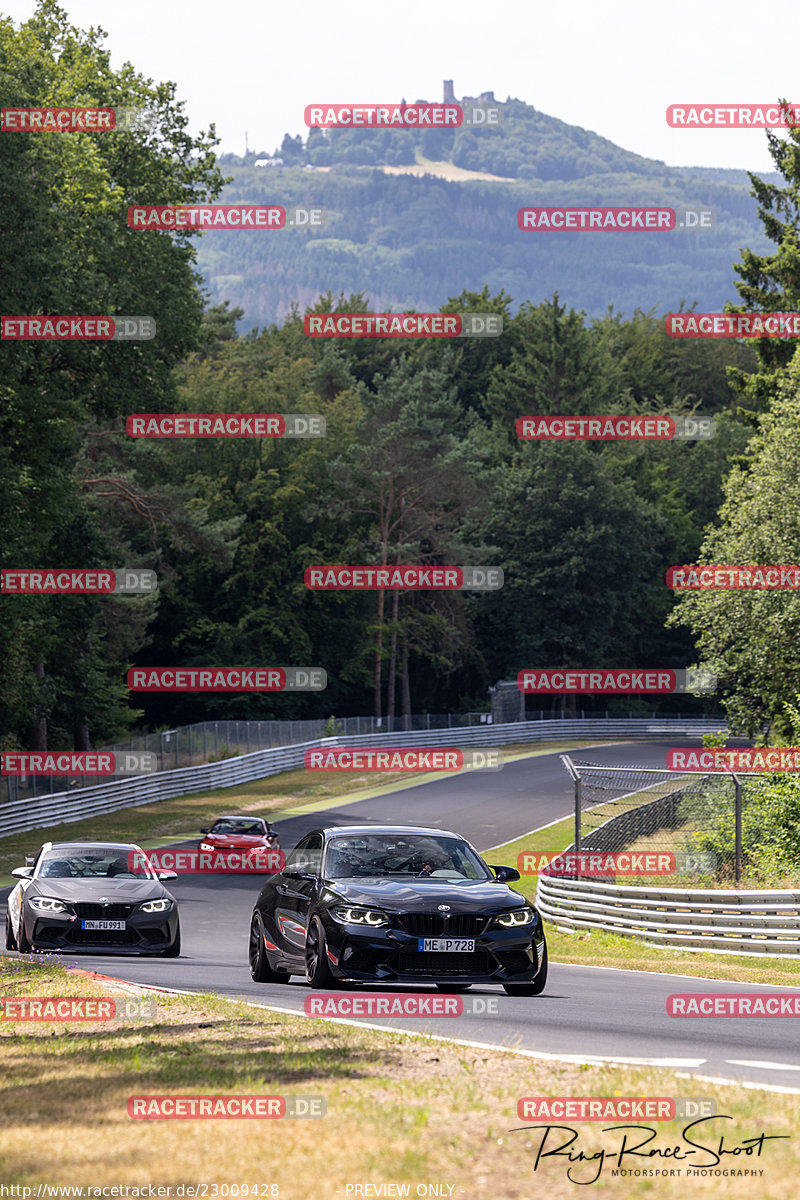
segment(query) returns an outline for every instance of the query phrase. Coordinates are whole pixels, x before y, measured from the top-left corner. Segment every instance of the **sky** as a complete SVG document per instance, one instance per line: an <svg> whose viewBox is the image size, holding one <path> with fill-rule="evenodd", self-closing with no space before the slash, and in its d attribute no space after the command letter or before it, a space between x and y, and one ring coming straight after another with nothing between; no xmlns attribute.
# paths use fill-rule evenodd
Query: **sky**
<svg viewBox="0 0 800 1200"><path fill-rule="evenodd" d="M774 169L763 130L669 129L664 112L671 103L774 103L777 99L800 100L797 66L800 14L783 5L777 23L768 23L750 0L676 0L669 5L648 0L505 0L502 4L468 0L437 4L436 0L298 0L294 3L250 0L61 0L74 25L103 27L114 68L129 60L137 71L157 81L174 80L194 134L214 123L221 141L217 152L245 153L245 136L250 149L272 153L286 133L308 135L303 118L305 105L318 102L365 103L442 99L442 80L453 79L456 97L492 90L500 101L510 95L568 123L594 131L626 149L677 166L735 167L761 172ZM0 12L18 23L33 15L34 0L0 0Z"/></svg>

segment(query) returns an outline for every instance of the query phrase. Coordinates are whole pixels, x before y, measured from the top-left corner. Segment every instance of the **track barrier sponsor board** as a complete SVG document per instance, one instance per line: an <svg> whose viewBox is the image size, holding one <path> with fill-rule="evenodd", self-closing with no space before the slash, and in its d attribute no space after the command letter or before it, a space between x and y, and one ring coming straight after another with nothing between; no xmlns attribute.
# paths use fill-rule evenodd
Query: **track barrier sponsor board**
<svg viewBox="0 0 800 1200"><path fill-rule="evenodd" d="M522 416L516 420L516 434L522 440L551 441L621 440L672 441L710 438L716 434L716 425L713 417L696 414L689 416L652 416L610 415L588 416Z"/></svg>
<svg viewBox="0 0 800 1200"><path fill-rule="evenodd" d="M137 873L150 868L156 873L173 871L178 874L235 873L251 874L280 873L286 865L286 856L284 852L260 846L249 849L216 848L208 851L186 848L170 847L145 851L135 850L129 852L127 858L128 866L131 871Z"/></svg>
<svg viewBox="0 0 800 1200"><path fill-rule="evenodd" d="M285 691L313 691L324 690L328 684L325 669L317 667L300 668L292 667L255 668L235 667L195 668L150 667L130 669L127 674L127 685L132 690L155 691L197 691L201 692L254 691L280 692Z"/></svg>
<svg viewBox="0 0 800 1200"><path fill-rule="evenodd" d="M652 668L639 669L579 668L537 669L522 669L518 674L517 686L519 691L526 693L584 693L629 694L652 693L674 694L678 693L707 694L716 690L716 675L703 668L670 669Z"/></svg>
<svg viewBox="0 0 800 1200"><path fill-rule="evenodd" d="M305 568L304 585L311 590L496 590L504 585L504 571L498 567L417 566L411 565L379 567L373 566L355 566L322 565Z"/></svg>
<svg viewBox="0 0 800 1200"><path fill-rule="evenodd" d="M251 1119L320 1118L326 1116L326 1102L324 1097L312 1095L268 1095L176 1094L138 1094L127 1099L127 1115L133 1119Z"/></svg>
<svg viewBox="0 0 800 1200"><path fill-rule="evenodd" d="M800 565L684 565L670 567L666 574L666 586L675 590L800 590Z"/></svg>
<svg viewBox="0 0 800 1200"><path fill-rule="evenodd" d="M703 1018L715 1017L730 1018L755 1017L800 1017L800 993L787 993L765 992L732 994L722 993L670 994L666 1000L666 1012L668 1016L678 1018L682 1017Z"/></svg>
<svg viewBox="0 0 800 1200"><path fill-rule="evenodd" d="M501 750L447 748L425 749L414 748L410 749L336 748L307 749L304 754L305 769L313 771L347 772L378 771L416 772L424 771L451 772L475 770L498 770L503 768L503 754Z"/></svg>
<svg viewBox="0 0 800 1200"><path fill-rule="evenodd" d="M723 103L685 102L669 105L666 110L667 124L674 128L736 128L761 129L775 127L795 128L800 124L800 105L784 103L779 104L771 103L762 104L744 103L731 104Z"/></svg>
<svg viewBox="0 0 800 1200"><path fill-rule="evenodd" d="M144 414L130 414L126 419L126 433L132 437L155 438L315 438L326 436L326 420L321 414L246 414L242 413L192 414Z"/></svg>
<svg viewBox="0 0 800 1200"><path fill-rule="evenodd" d="M517 1116L524 1120L577 1120L581 1121L640 1120L671 1121L677 1119L715 1116L717 1112L717 1102L711 1097L675 1097L621 1096L538 1096L520 1097L517 1106Z"/></svg>
<svg viewBox="0 0 800 1200"><path fill-rule="evenodd" d="M443 338L499 336L503 331L503 316L495 313L444 313L440 312L410 313L335 312L331 313L306 313L303 319L303 329L308 337L426 337Z"/></svg>
<svg viewBox="0 0 800 1200"><path fill-rule="evenodd" d="M156 590L158 585L155 571L136 569L106 569L28 568L28 569L0 569L0 594L126 594L135 595L148 594Z"/></svg>
<svg viewBox="0 0 800 1200"><path fill-rule="evenodd" d="M2 751L0 755L0 774L12 776L43 776L88 775L105 776L146 774L159 770L158 755L154 752L133 752L117 753L109 751L83 752L53 752Z"/></svg>
<svg viewBox="0 0 800 1200"><path fill-rule="evenodd" d="M800 747L770 748L707 748L702 750L695 748L674 748L667 751L667 769L678 773L727 774L795 773L800 771Z"/></svg>

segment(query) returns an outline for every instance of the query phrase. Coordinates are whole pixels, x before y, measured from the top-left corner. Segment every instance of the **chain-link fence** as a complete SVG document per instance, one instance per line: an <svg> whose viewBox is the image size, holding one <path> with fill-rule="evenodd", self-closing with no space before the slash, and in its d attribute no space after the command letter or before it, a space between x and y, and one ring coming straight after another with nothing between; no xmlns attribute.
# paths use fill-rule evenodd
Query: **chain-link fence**
<svg viewBox="0 0 800 1200"><path fill-rule="evenodd" d="M654 884L660 877L667 886L721 888L735 886L754 888L800 886L800 780L795 776L725 774L687 777L671 771L638 767L611 767L561 756L575 785L574 840L564 858L554 862L547 874L561 874L569 878L601 878L610 881Z"/></svg>

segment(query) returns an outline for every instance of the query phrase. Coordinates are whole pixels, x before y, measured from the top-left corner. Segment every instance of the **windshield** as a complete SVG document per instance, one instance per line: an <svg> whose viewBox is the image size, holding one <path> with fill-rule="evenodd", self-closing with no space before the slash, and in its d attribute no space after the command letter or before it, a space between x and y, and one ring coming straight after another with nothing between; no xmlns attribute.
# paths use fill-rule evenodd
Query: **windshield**
<svg viewBox="0 0 800 1200"><path fill-rule="evenodd" d="M367 835L357 837L334 836L329 840L326 858L325 874L328 878L339 879L356 877L431 878L457 880L485 880L493 878L487 867L473 850L464 842L457 839L430 835Z"/></svg>
<svg viewBox="0 0 800 1200"><path fill-rule="evenodd" d="M214 834L261 835L265 833L264 823L259 820L249 819L224 818L217 821L212 827L210 832Z"/></svg>
<svg viewBox="0 0 800 1200"><path fill-rule="evenodd" d="M153 879L157 877L146 869L142 861L143 855L133 848L129 850L124 847L94 847L90 845L56 847L47 852L39 865L37 878L90 879L106 878Z"/></svg>

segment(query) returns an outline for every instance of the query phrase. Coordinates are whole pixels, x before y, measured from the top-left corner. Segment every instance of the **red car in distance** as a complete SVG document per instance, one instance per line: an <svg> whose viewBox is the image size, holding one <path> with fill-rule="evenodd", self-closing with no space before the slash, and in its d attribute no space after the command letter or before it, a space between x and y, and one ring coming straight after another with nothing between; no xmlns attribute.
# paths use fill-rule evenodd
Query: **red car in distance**
<svg viewBox="0 0 800 1200"><path fill-rule="evenodd" d="M204 852L224 852L237 851L241 854L259 856L270 851L280 851L280 839L278 834L266 819L259 817L236 815L224 815L219 817L210 828L201 829L202 838L199 843L199 851Z"/></svg>

